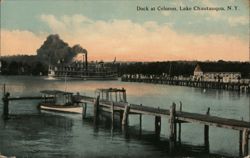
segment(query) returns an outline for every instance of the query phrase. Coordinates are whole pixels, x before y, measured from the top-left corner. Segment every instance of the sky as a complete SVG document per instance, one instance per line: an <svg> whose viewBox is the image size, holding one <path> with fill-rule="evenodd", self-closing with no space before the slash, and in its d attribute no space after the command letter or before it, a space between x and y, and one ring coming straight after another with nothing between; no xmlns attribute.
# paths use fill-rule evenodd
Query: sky
<svg viewBox="0 0 250 158"><path fill-rule="evenodd" d="M220 60L233 61L249 61L249 11L250 5L248 0L159 0L41 0L1 0L0 6L1 12L1 56L22 54L35 55L37 50L43 43L48 35L53 34L58 34L62 40L66 42L71 46L79 44L88 51L90 60L98 60L111 61L115 58L119 61L157 61L180 60L199 60L203 61L207 60L214 61ZM200 7L221 8L225 8L225 11L208 10L193 10L195 6ZM158 7L172 8L176 8L176 11L170 10L158 10ZM137 11L138 6L141 8L148 7L149 11ZM180 7L190 7L192 11L186 11L180 10ZM237 9L227 10L228 6L237 7ZM150 9L155 7L155 11Z"/></svg>

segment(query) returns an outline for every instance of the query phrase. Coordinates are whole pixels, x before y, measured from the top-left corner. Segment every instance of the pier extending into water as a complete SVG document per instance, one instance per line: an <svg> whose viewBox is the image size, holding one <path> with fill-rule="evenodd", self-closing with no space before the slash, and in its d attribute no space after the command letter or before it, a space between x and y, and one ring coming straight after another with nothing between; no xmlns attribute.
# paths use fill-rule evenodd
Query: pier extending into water
<svg viewBox="0 0 250 158"><path fill-rule="evenodd" d="M120 121L124 130L129 124L128 118L130 114L138 114L140 117L139 121L140 127L140 132L142 127L142 115L148 115L155 116L155 134L160 137L161 126L161 122L162 118L168 118L169 122L169 127L170 133L169 138L170 152L174 152L175 147L177 140L181 141L181 123L198 123L204 125L204 144L209 152L209 127L212 126L230 129L239 130L239 143L240 156L244 155L244 156L248 155L248 150L250 127L250 122L243 121L232 119L223 118L215 116L211 116L209 113L210 109L204 114L193 113L187 112L182 111L182 103L180 103L180 109L178 110L176 109L176 105L177 104L173 103L170 109L163 109L150 107L148 106L132 104L121 102L115 102L111 101L103 100L98 96L95 98L87 96L81 96L80 102L87 104L94 105L94 122L97 123L98 121L98 116L101 111L109 112L111 119L111 127L114 128L114 114L117 113L121 117ZM83 117L87 115L83 113Z"/></svg>
<svg viewBox="0 0 250 158"><path fill-rule="evenodd" d="M146 83L163 84L172 85L185 86L201 88L208 89L219 89L235 91L247 92L250 93L250 82L248 81L231 82L213 81L205 81L199 80L201 81L184 78L182 79L171 77L158 77L156 76L144 77L129 75L131 76L123 76L121 79L122 81L127 82L141 82Z"/></svg>
<svg viewBox="0 0 250 158"><path fill-rule="evenodd" d="M169 122L169 128L170 132L169 137L169 149L170 153L174 153L177 143L181 141L181 127L182 123L196 123L204 125L204 144L207 151L209 152L209 127L211 126L224 128L231 129L239 131L239 156L246 156L249 154L248 151L250 128L250 123L242 120L229 119L210 115L210 108L203 114L193 113L182 111L182 105L181 101L178 110L177 109L176 103L172 103L170 109L164 109L151 107L143 105L132 104L127 102L126 97L126 90L122 89L99 89L96 97L84 96L78 94L74 97L77 104L83 104L82 113L83 120L86 116L87 105L93 106L93 111L94 121L93 121L95 125L99 123L99 117L103 111L110 113L111 123L111 128L114 129L114 123L116 118L115 115L121 116L119 120L123 130L125 131L129 125L129 115L134 114L139 115L140 133L142 128L142 115L150 115L155 117L155 132L156 136L160 138L161 128L162 122L162 118L168 118ZM14 97L10 97L10 93L5 93L3 100L4 105L3 108L3 117L4 119L8 118L9 114L8 110L9 105L9 101L23 100L30 99L39 99L43 100L45 97L34 96ZM117 97L112 97L112 92ZM107 95L103 95L104 92ZM114 100L111 98L116 98Z"/></svg>

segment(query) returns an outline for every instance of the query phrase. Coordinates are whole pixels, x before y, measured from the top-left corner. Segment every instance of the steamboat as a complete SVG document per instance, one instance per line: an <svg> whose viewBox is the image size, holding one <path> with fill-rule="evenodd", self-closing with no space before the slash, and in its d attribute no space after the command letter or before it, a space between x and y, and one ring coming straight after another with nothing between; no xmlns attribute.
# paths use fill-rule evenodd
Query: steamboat
<svg viewBox="0 0 250 158"><path fill-rule="evenodd" d="M115 63L116 58L113 62L107 63L102 62L104 61L96 62L88 62L87 52L85 52L82 56L82 61L76 61L66 64L62 62L58 62L58 64L53 66L51 65L49 66L48 75L49 78L62 78L62 79L67 77L69 79L91 80L117 80L118 78L118 72L116 67L114 63Z"/></svg>

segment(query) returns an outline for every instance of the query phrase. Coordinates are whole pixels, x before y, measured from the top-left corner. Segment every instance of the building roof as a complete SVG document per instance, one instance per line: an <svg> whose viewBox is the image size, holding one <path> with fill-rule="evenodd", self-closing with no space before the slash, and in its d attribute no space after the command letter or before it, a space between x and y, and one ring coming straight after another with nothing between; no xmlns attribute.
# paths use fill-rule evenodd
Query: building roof
<svg viewBox="0 0 250 158"><path fill-rule="evenodd" d="M199 71L206 72L232 72L237 73L235 72L240 73L242 71L240 67L238 65L234 64L230 64L222 62L219 62L215 63L201 63L197 64L197 65L194 70L195 72Z"/></svg>
<svg viewBox="0 0 250 158"><path fill-rule="evenodd" d="M197 72L201 72L202 70L199 64L196 65L198 66L196 66L194 71Z"/></svg>

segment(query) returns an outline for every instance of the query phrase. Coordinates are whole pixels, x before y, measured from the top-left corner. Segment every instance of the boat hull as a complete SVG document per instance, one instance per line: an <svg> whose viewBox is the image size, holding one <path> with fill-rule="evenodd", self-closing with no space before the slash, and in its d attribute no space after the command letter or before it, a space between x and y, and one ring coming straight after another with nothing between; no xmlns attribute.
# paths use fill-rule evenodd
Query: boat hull
<svg viewBox="0 0 250 158"><path fill-rule="evenodd" d="M56 112L67 113L82 114L82 108L81 106L77 106L73 105L75 106L71 105L73 106L57 105L41 104L40 104L39 108L42 110L52 111Z"/></svg>

